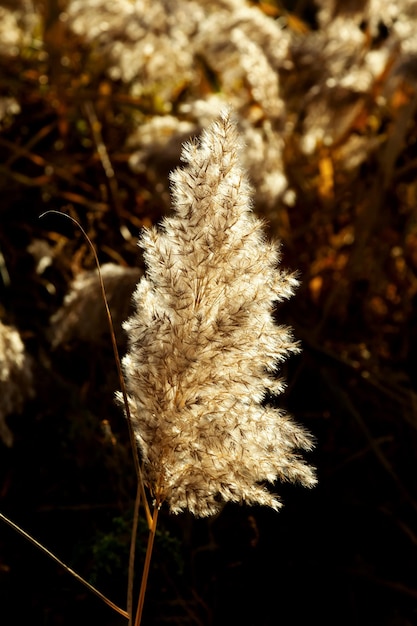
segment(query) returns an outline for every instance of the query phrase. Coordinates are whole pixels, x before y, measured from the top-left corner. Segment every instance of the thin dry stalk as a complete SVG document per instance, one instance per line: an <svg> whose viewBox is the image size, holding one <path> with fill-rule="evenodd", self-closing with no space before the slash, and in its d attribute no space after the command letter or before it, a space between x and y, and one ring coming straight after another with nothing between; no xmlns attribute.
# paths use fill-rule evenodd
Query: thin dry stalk
<svg viewBox="0 0 417 626"><path fill-rule="evenodd" d="M125 383L122 371L112 319L99 262L96 251L88 235L77 220L66 214L51 210L41 215L40 218L49 213L55 213L65 216L78 226L89 245L93 253L97 268L102 293L102 297L105 307L108 320L114 356L117 368L120 386L126 412L130 438L138 485L135 500L129 559L128 578L128 588L127 592L128 608L126 615L129 619L129 626L132 625L134 571L136 539L137 533L140 500L142 494L147 522L151 533L153 526L153 519L151 516L145 492L141 469L140 469L138 453L135 443L134 435L130 416Z"/></svg>
<svg viewBox="0 0 417 626"><path fill-rule="evenodd" d="M124 617L128 618L128 613L119 607L93 586L68 566L55 555L39 542L6 516L0 512L0 519L2 520L26 539L57 563L82 584L97 596L111 608Z"/></svg>
<svg viewBox="0 0 417 626"><path fill-rule="evenodd" d="M134 507L130 546L129 557L128 575L127 596L127 611L129 618L129 622L128 626L132 626L133 622L133 597L134 575L137 529L138 531L139 510L142 490L140 481L138 481Z"/></svg>
<svg viewBox="0 0 417 626"><path fill-rule="evenodd" d="M140 626L142 618L144 603L149 571L157 525L158 515L160 507L160 503L156 500L154 507L152 522L152 526L149 531L148 541L143 572L142 577L137 610L135 622L135 626Z"/></svg>

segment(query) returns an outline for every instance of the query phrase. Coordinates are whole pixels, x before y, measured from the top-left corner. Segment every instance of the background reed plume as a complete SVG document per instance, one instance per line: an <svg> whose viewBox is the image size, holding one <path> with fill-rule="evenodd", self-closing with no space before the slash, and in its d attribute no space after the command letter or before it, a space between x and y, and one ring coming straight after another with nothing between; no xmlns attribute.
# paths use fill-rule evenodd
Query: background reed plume
<svg viewBox="0 0 417 626"><path fill-rule="evenodd" d="M277 364L298 348L288 328L275 324L272 315L275 302L289 297L298 283L294 275L278 270L279 254L276 244L265 241L262 222L251 211L251 189L239 164L239 142L235 126L227 112L202 135L200 141L186 144L181 155L186 167L171 174L174 215L164 219L161 228L145 229L141 239L147 269L134 294L136 312L125 324L130 346L124 361L132 420L138 443L145 462L145 478L158 502L168 501L172 513L187 509L199 517L217 512L221 502L231 501L263 504L278 509L281 501L264 486L277 480L296 481L310 487L315 484L314 473L296 453L297 448L311 449L311 437L281 411L262 404L266 392L281 393L284 384L276 375Z"/></svg>
<svg viewBox="0 0 417 626"><path fill-rule="evenodd" d="M34 395L32 367L33 363L26 353L24 344L17 329L0 321L0 441L8 447L12 447L14 436L7 423L7 418L11 415L21 413L24 407L25 401Z"/></svg>

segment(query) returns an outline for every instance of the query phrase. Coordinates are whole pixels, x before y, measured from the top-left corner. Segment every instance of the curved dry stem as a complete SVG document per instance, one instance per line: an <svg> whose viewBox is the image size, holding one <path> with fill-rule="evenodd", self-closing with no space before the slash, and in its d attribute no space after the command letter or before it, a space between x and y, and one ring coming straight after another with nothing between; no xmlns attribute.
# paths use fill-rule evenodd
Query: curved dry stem
<svg viewBox="0 0 417 626"><path fill-rule="evenodd" d="M150 533L152 532L153 522L146 496L141 468L140 469L139 458L135 439L127 396L127 392L115 335L112 318L107 298L103 279L97 254L94 245L86 232L77 220L67 214L54 210L50 210L40 215L40 218L50 213L54 213L64 216L73 222L81 231L89 246L93 253L98 273L103 300L109 325L113 351L115 361L127 419L130 440L138 484L135 500L133 525L131 537L128 574L127 605L128 610L127 615L129 619L129 626L131 626L133 617L133 594L134 572L135 552L137 531L140 499L142 495L147 521Z"/></svg>
<svg viewBox="0 0 417 626"><path fill-rule="evenodd" d="M106 313L108 319L113 351L117 369L120 386L128 424L129 434L136 472L141 487L141 491L144 496L145 492L142 474L140 467L139 460L135 438L132 426L126 387L124 377L122 372L121 363L114 331L111 313L109 308L103 279L97 254L94 245L86 232L78 221L70 215L54 210L49 210L38 216L41 218L48 214L57 214L67 218L75 224L80 230L85 238L93 253L98 272L101 290ZM149 506L145 497L144 502L148 523L150 523L151 517Z"/></svg>

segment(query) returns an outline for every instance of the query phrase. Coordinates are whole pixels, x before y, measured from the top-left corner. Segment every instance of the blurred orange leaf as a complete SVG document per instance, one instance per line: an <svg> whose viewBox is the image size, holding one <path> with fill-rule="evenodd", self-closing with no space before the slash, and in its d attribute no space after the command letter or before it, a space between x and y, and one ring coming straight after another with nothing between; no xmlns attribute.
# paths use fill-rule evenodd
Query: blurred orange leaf
<svg viewBox="0 0 417 626"><path fill-rule="evenodd" d="M329 199L333 198L334 192L334 169L332 159L328 156L323 156L319 161L319 182L318 189L319 193L322 198Z"/></svg>

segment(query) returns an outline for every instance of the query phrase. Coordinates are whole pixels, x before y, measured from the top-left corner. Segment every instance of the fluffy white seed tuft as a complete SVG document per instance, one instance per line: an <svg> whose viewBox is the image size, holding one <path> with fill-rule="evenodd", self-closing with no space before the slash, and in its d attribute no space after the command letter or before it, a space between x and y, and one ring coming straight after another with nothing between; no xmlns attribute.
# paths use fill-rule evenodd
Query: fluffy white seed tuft
<svg viewBox="0 0 417 626"><path fill-rule="evenodd" d="M266 392L281 393L284 383L276 378L277 364L298 349L289 329L275 324L272 315L275 302L290 297L298 282L294 276L278 269L279 253L276 245L266 241L262 223L251 211L251 189L239 164L239 139L228 111L202 135L200 141L186 144L181 155L186 167L171 174L174 215L165 219L160 228L145 229L141 238L147 269L134 294L136 313L123 325L129 336L129 350L123 362L134 429L144 462L145 479L158 499L167 501L173 513L188 509L197 516L207 516L217 511L222 502L232 501L266 505L278 510L281 501L265 487L277 479L299 482L310 487L316 483L313 470L296 454L298 449L311 449L311 437L282 412L261 404Z"/></svg>

